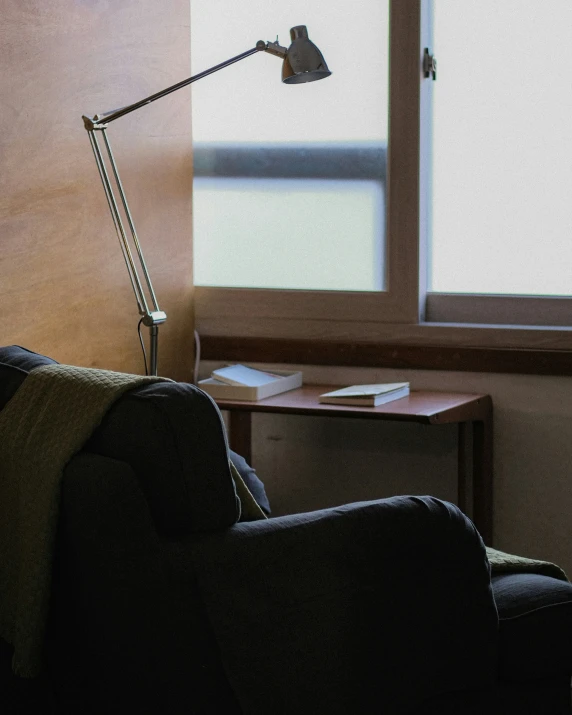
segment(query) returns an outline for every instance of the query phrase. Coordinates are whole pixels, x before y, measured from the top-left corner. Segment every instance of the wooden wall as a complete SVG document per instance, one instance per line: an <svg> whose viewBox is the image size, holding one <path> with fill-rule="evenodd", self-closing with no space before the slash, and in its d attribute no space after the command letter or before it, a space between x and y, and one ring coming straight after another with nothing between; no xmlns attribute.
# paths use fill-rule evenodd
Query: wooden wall
<svg viewBox="0 0 572 715"><path fill-rule="evenodd" d="M71 364L142 373L143 365L137 333L137 307L81 116L106 111L134 102L190 76L189 0L2 0L0 43L0 345L18 344ZM111 124L108 131L161 309L169 316L159 334L159 374L190 381L193 365L191 213L192 156L191 149L190 88L186 88Z"/></svg>

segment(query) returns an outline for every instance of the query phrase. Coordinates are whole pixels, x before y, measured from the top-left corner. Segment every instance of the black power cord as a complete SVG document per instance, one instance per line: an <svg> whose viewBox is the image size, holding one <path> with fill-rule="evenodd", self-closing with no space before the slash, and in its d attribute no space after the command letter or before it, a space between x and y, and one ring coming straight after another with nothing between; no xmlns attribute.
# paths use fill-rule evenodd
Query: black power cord
<svg viewBox="0 0 572 715"><path fill-rule="evenodd" d="M148 369L147 356L144 341L141 332L141 325L144 319L143 317L139 320L137 329L142 350L143 354L144 363L145 369L145 375L148 376L149 374Z"/></svg>

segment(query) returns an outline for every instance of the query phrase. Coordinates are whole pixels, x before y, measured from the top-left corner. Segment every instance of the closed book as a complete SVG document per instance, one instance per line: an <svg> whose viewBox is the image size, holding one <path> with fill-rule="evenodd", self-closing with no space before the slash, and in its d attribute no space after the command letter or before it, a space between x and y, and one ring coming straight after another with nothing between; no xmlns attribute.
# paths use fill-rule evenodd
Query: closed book
<svg viewBox="0 0 572 715"><path fill-rule="evenodd" d="M236 364L220 368L212 371L212 378L220 382L223 382L229 385L251 387L257 387L280 380L282 376L240 364Z"/></svg>
<svg viewBox="0 0 572 715"><path fill-rule="evenodd" d="M233 385L211 378L198 381L198 386L216 400L241 400L252 401L261 400L300 387L303 381L303 377L301 372L284 371L280 370L275 372L277 379L258 386Z"/></svg>
<svg viewBox="0 0 572 715"><path fill-rule="evenodd" d="M323 394L319 396L319 403L361 406L376 406L408 396L410 393L410 384L407 382L399 383L384 383L378 384L356 385L351 386Z"/></svg>

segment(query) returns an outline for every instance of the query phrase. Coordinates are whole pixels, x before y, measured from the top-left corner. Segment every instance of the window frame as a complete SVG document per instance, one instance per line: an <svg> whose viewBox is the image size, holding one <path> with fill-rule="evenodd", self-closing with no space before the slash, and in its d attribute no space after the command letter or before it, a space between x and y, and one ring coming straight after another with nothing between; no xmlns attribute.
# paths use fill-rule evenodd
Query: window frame
<svg viewBox="0 0 572 715"><path fill-rule="evenodd" d="M355 345L411 347L477 348L539 351L540 369L545 372L546 351L572 351L572 330L565 321L572 313L572 299L514 296L453 295L427 292L427 250L431 208L430 183L432 80L423 77L423 48L432 48L432 0L389 0L390 23L389 52L389 109L386 210L386 290L377 292L298 291L195 286L195 318L197 328L210 359L256 359L256 351L269 357L264 346L275 344L277 359L288 343L300 345L298 359L289 362L304 362L308 356L307 342L319 341L324 349L321 354L313 350L313 359L327 363L333 347L340 360ZM242 338L244 358L214 353L238 346ZM559 362L558 374L568 374ZM422 359L408 367L422 367ZM361 364L354 349L354 364Z"/></svg>

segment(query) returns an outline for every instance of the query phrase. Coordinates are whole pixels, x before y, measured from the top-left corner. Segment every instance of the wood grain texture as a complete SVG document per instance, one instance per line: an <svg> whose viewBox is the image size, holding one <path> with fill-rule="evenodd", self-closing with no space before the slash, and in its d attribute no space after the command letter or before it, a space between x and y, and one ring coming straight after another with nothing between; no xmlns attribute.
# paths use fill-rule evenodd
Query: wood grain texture
<svg viewBox="0 0 572 715"><path fill-rule="evenodd" d="M221 360L231 362L253 362L298 365L321 365L409 369L442 370L454 371L572 376L572 351L560 350L545 350L486 348L420 345L364 343L345 341L321 340L305 340L214 336L201 337L202 357L206 360Z"/></svg>
<svg viewBox="0 0 572 715"><path fill-rule="evenodd" d="M197 314L197 328L202 338L213 337L227 338L231 341L245 338L286 341L314 341L339 342L350 346L357 343L390 347L396 346L429 347L449 349L463 348L540 352L544 351L572 353L572 329L522 326L468 325L441 323L400 324L380 323L365 318L360 322L335 320L323 321L308 319L303 316L296 320L265 318L259 318L255 322L245 316L231 314L227 316L222 308L220 314L207 317ZM216 289L196 287L196 302L203 305Z"/></svg>
<svg viewBox="0 0 572 715"><path fill-rule="evenodd" d="M0 44L2 48L0 131L0 294L5 311L0 344L18 344L66 363L139 373L144 370L137 333L137 307L81 117L127 105L190 75L189 3L185 0L156 3L149 0L57 0L47 3L36 0L5 0L2 5ZM190 92L183 90L112 124L108 131L159 302L169 319L159 332L159 373L177 379L191 379L193 364L191 209L192 160L191 149Z"/></svg>
<svg viewBox="0 0 572 715"><path fill-rule="evenodd" d="M387 237L389 262L388 287L390 295L394 296L399 308L391 310L392 322L413 323L419 320L419 282L420 270L419 237L420 205L419 196L420 90L422 71L421 26L421 0L400 0L390 3L390 87L389 124Z"/></svg>
<svg viewBox="0 0 572 715"><path fill-rule="evenodd" d="M415 422L426 424L443 424L482 419L486 404L490 409L491 401L490 396L481 394L428 391L412 391L409 396L373 407L320 403L318 399L321 394L338 389L340 385L305 385L299 388L257 401L253 401L219 398L215 400L222 410L245 412L267 412L275 414L293 414L319 416L331 416Z"/></svg>

